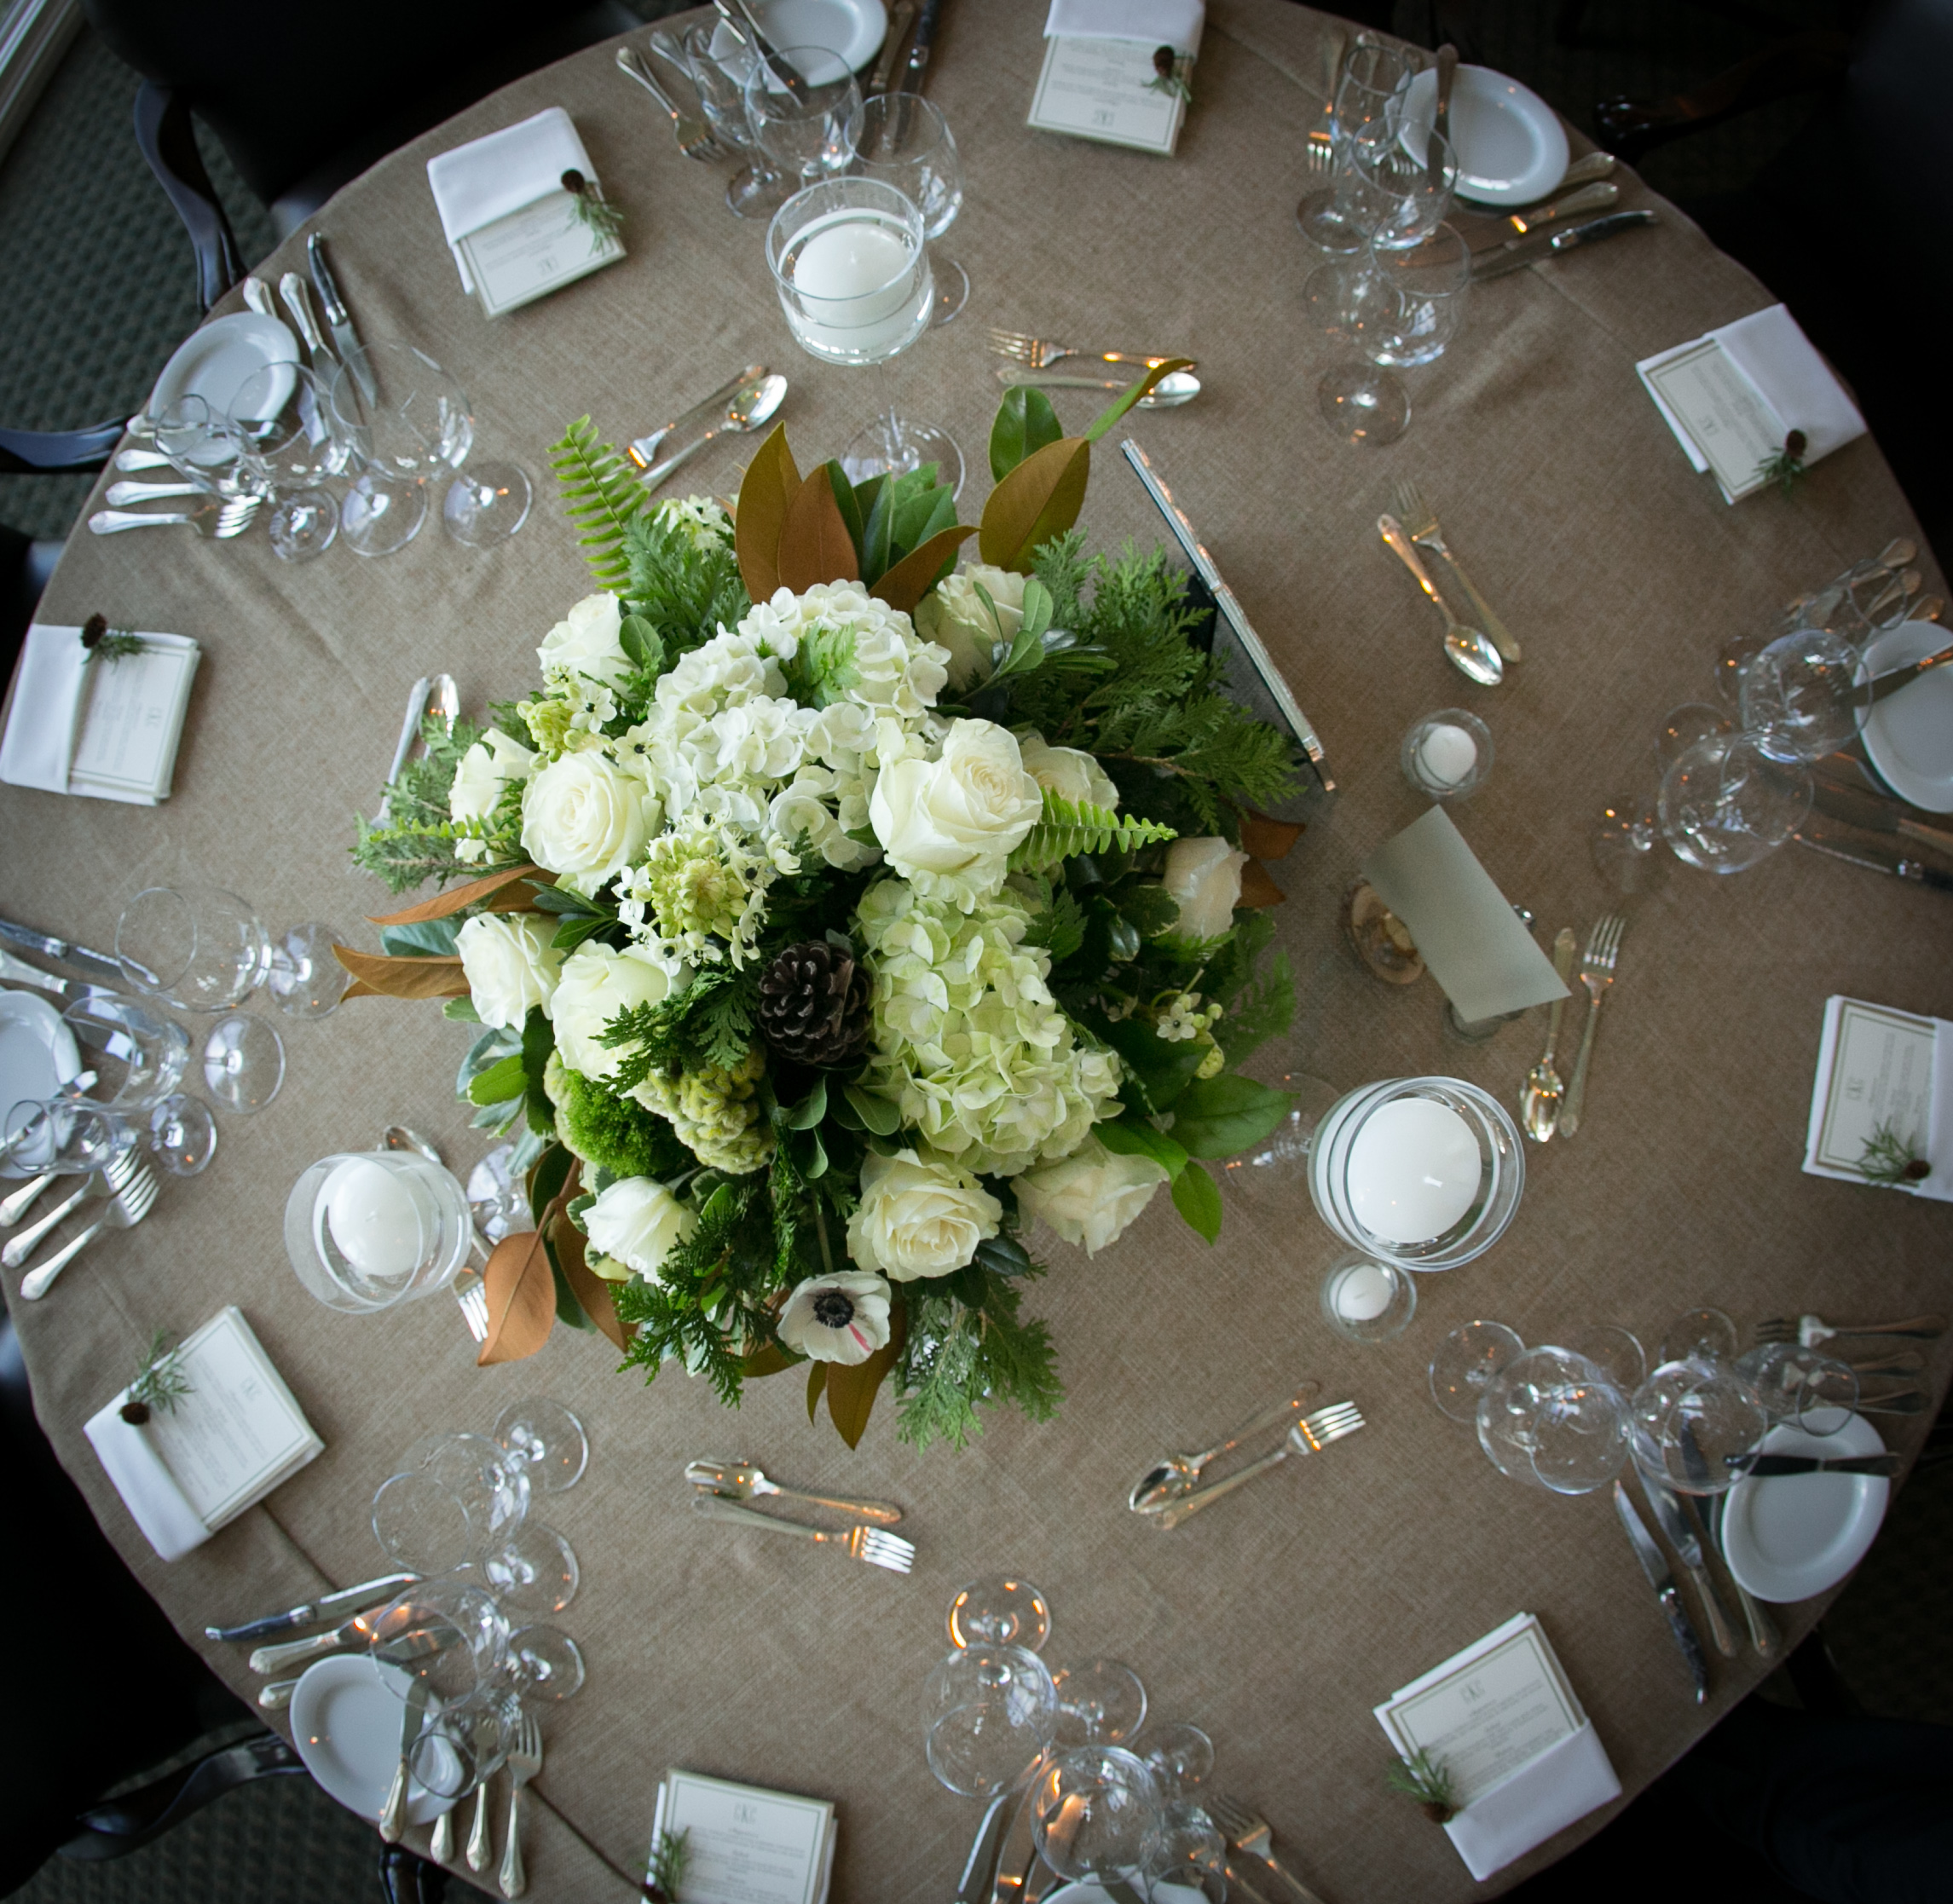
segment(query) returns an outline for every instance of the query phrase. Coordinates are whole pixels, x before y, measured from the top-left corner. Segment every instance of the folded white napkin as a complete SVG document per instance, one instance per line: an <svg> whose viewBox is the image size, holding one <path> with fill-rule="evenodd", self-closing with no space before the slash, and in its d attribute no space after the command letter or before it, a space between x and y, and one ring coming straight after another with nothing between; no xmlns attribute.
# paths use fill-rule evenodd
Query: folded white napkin
<svg viewBox="0 0 1953 1904"><path fill-rule="evenodd" d="M1203 0L1051 0L1044 33L1047 38L1106 38L1172 45L1182 55L1197 56L1204 27L1205 8Z"/></svg>
<svg viewBox="0 0 1953 1904"><path fill-rule="evenodd" d="M1590 1721L1480 1795L1454 1816L1444 1827L1476 1880L1482 1881L1586 1815L1621 1796L1621 1784Z"/></svg>
<svg viewBox="0 0 1953 1904"><path fill-rule="evenodd" d="M106 1405L84 1427L102 1466L145 1537L162 1560L171 1562L209 1538L211 1530L193 1507L160 1457L144 1428L125 1422L118 1414L126 1395L125 1390Z"/></svg>
<svg viewBox="0 0 1953 1904"><path fill-rule="evenodd" d="M551 107L522 122L437 155L427 161L427 173L446 239L453 251L465 290L473 292L472 280L457 245L459 239L560 188L562 173L574 168L594 184L598 176L570 116L560 107Z"/></svg>
<svg viewBox="0 0 1953 1904"><path fill-rule="evenodd" d="M81 711L86 653L79 639L79 627L56 627L37 624L31 626L23 647L5 732L0 738L0 782L65 794Z"/></svg>

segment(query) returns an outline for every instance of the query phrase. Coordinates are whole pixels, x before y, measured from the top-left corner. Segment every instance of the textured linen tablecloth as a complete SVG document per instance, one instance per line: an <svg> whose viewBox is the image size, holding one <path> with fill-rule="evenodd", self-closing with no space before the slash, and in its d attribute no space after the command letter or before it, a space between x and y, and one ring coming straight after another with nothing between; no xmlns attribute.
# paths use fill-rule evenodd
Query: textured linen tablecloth
<svg viewBox="0 0 1953 1904"><path fill-rule="evenodd" d="M916 1707L957 1584L1002 1567L1037 1580L1055 1608L1049 1659L1117 1655L1138 1670L1159 1716L1198 1722L1217 1742L1219 1784L1266 1809L1281 1847L1331 1904L1464 1898L1476 1890L1444 1837L1385 1791L1373 1703L1519 1609L1540 1616L1630 1794L1663 1768L1759 1676L1754 1659L1713 1665L1714 1698L1700 1711L1605 1495L1560 1499L1506 1481L1426 1398L1424 1366L1445 1330L1491 1315L1537 1341L1585 1322L1622 1322L1650 1341L1684 1307L1869 1317L1946 1306L1947 1212L1799 1172L1823 999L1836 992L1953 1015L1944 898L1793 849L1728 880L1676 868L1632 915L1577 1140L1531 1152L1518 1219L1488 1257L1421 1282L1414 1325L1381 1351L1345 1345L1319 1318L1316 1283L1339 1249L1297 1186L1257 1207L1233 1197L1218 1249L1194 1239L1164 1199L1096 1261L1060 1246L1030 1304L1055 1330L1069 1397L1052 1425L1001 1416L967 1451L907 1449L884 1405L858 1454L807 1423L797 1378L755 1382L736 1417L677 1373L645 1392L597 1339L560 1330L534 1361L483 1372L446 1295L378 1319L329 1313L299 1288L280 1239L285 1196L306 1163L403 1120L433 1134L464 1172L482 1147L451 1094L467 1034L428 1007L366 999L320 1024L284 1023L289 1077L264 1114L227 1118L209 1174L170 1185L144 1227L97 1245L42 1305L15 1305L43 1422L120 1551L187 1636L376 1572L369 1496L418 1434L488 1425L512 1399L558 1395L590 1427L587 1478L541 1509L577 1546L583 1585L562 1621L588 1653L586 1690L551 1713L528 1850L538 1898L621 1899L644 1863L656 1781L674 1764L838 1800L837 1901L945 1895L978 1820L925 1769ZM1312 392L1330 352L1301 309L1312 257L1292 225L1304 130L1320 108L1320 16L1274 0L1215 0L1180 155L1170 162L1027 131L1042 9L961 0L948 9L930 83L965 154L968 195L945 248L969 268L968 309L882 372L820 366L791 344L768 280L760 228L726 216L721 171L690 163L602 48L529 78L392 157L335 199L320 222L361 331L428 347L474 397L482 454L519 456L539 478L535 514L513 542L482 555L427 530L398 557L282 566L259 536L218 547L176 534L75 539L43 611L194 634L205 649L170 801L155 812L3 788L4 913L103 945L140 883L200 875L249 894L273 926L325 916L368 945L386 896L346 858L355 811L373 811L409 683L450 669L471 710L527 689L539 638L591 584L546 483L546 447L581 413L621 440L757 359L791 377L784 417L802 466L842 447L883 389L961 438L974 521L997 387L985 326L1199 357L1205 393L1189 408L1132 418L1320 729L1343 797L1277 871L1300 989L1297 1059L1338 1084L1433 1071L1466 1076L1511 1103L1540 1046L1541 1013L1476 1047L1447 1040L1436 986L1378 987L1340 947L1336 907L1364 853L1421 810L1396 768L1404 727L1432 707L1465 702L1491 724L1498 764L1457 819L1503 890L1551 931L1603 909L1585 836L1600 800L1646 781L1659 716L1706 693L1718 644L1914 522L1869 437L1821 463L1795 495L1728 505L1690 467L1633 374L1635 361L1772 301L1668 206L1658 229L1478 289L1450 352L1411 378L1415 420L1399 446L1358 453L1325 431ZM82 1422L126 1376L152 1326L186 1330L238 1302L327 1443L323 1456L200 1550L165 1568L147 1549L83 1442ZM627 223L628 261L494 322L462 296L425 180L427 155L555 103L569 109ZM1125 1510L1128 1486L1158 1450L1199 1446L1306 1376L1364 1407L1366 1432L1166 1536ZM704 1451L740 1451L794 1483L902 1502L921 1556L906 1579L690 1517L679 1469ZM1374 529L1398 477L1414 476L1527 652L1499 691L1474 690L1442 659L1436 620ZM1084 518L1101 547L1159 530L1120 459L1101 451ZM690 486L731 494L750 443L702 455ZM1490 1894L1568 1849L1598 1815L1482 1887ZM241 1650L203 1648L248 1697ZM1060 390L1060 417L1081 429L1097 400ZM1929 1348L1937 1393L1953 1345Z"/></svg>

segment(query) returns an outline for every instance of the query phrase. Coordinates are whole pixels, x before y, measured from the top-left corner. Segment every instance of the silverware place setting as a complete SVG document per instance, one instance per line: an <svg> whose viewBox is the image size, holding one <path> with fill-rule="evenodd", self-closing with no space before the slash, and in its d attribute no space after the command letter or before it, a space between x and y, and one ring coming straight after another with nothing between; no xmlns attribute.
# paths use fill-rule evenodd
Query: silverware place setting
<svg viewBox="0 0 1953 1904"><path fill-rule="evenodd" d="M1063 388L1095 389L1114 394L1130 387L1127 380L998 369L997 380L1007 388ZM1199 378L1187 371L1177 371L1161 379L1135 407L1141 410L1158 410L1181 407L1200 395L1202 386Z"/></svg>
<svg viewBox="0 0 1953 1904"><path fill-rule="evenodd" d="M108 1196L107 1209L89 1226L51 1256L30 1269L21 1280L19 1294L28 1301L41 1299L69 1263L105 1231L132 1228L150 1213L160 1189L159 1180L146 1163L136 1162L118 1186L97 1192Z"/></svg>
<svg viewBox="0 0 1953 1904"><path fill-rule="evenodd" d="M1193 1493L1209 1463L1241 1445L1248 1439L1277 1427L1286 1427L1320 1388L1318 1382L1304 1382L1289 1399L1250 1418L1222 1440L1198 1453L1162 1455L1131 1489L1127 1505L1135 1513L1154 1513Z"/></svg>
<svg viewBox="0 0 1953 1904"><path fill-rule="evenodd" d="M1816 1348L1839 1336L1880 1336L1935 1341L1945 1334L1949 1322L1944 1315L1921 1315L1889 1323L1866 1324L1832 1324L1814 1313L1806 1313L1800 1315L1765 1318L1756 1325L1755 1335L1758 1342L1794 1341L1806 1348Z"/></svg>
<svg viewBox="0 0 1953 1904"><path fill-rule="evenodd" d="M103 535L151 527L184 526L206 539L228 540L243 534L250 527L260 506L259 498L246 497L221 501L214 497L184 512L130 512L111 508L96 511L87 520L91 534Z"/></svg>
<svg viewBox="0 0 1953 1904"><path fill-rule="evenodd" d="M888 1503L841 1498L784 1486L770 1479L757 1465L734 1458L707 1457L689 1463L684 1473L688 1482L706 1493L720 1498L742 1500L771 1497L824 1507L849 1516L878 1525L889 1526L902 1520L902 1509Z"/></svg>
<svg viewBox="0 0 1953 1904"><path fill-rule="evenodd" d="M789 386L786 376L752 365L721 389L672 421L628 443L625 453L647 490L656 489L683 464L721 435L756 432L771 422L783 404Z"/></svg>
<svg viewBox="0 0 1953 1904"><path fill-rule="evenodd" d="M1308 1457L1319 1454L1329 1445L1363 1428L1365 1419L1355 1403L1343 1402L1315 1411L1294 1423L1276 1449L1216 1481L1146 1514L1145 1519L1161 1530L1170 1530L1223 1497L1294 1456Z"/></svg>
<svg viewBox="0 0 1953 1904"><path fill-rule="evenodd" d="M1447 626L1442 646L1447 659L1467 678L1481 686L1496 686L1503 680L1505 663L1498 648L1482 630L1455 619L1447 601L1436 586L1412 540L1395 516L1384 511L1378 519L1378 531L1387 546L1400 558Z"/></svg>
<svg viewBox="0 0 1953 1904"><path fill-rule="evenodd" d="M1134 366L1134 377L1169 361L1169 354L1153 355L1099 349L1061 343L993 327L988 333L988 347L992 354L1008 357L1033 371L1042 371L1063 360L1076 359L1097 363ZM1190 361L1189 368L1198 366Z"/></svg>
<svg viewBox="0 0 1953 1904"><path fill-rule="evenodd" d="M805 1540L814 1544L834 1547L851 1559L898 1573L908 1574L915 1562L915 1543L878 1527L858 1524L843 1531L823 1529L742 1506L708 1492L694 1496L691 1508L699 1516Z"/></svg>
<svg viewBox="0 0 1953 1904"><path fill-rule="evenodd" d="M1580 961L1578 975L1589 996L1589 1007L1571 1082L1557 1123L1558 1134L1569 1138L1577 1132L1584 1114L1584 1099L1602 1003L1612 984L1627 921L1622 914L1605 914L1591 929Z"/></svg>
<svg viewBox="0 0 1953 1904"><path fill-rule="evenodd" d="M1518 663L1523 657L1520 647L1447 544L1436 515L1424 501L1416 484L1407 479L1396 483L1395 493L1395 507L1405 533L1413 544L1433 551L1446 564L1471 603L1483 632L1491 639L1504 663Z"/></svg>

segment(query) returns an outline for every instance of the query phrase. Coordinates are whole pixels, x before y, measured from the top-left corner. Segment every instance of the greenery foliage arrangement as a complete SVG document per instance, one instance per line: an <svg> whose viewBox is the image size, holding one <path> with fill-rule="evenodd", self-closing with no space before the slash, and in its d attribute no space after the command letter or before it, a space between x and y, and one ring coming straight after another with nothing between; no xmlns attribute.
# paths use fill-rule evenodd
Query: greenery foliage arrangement
<svg viewBox="0 0 1953 1904"><path fill-rule="evenodd" d="M483 1128L515 1134L538 1229L503 1241L489 1263L488 1363L533 1353L556 1322L600 1330L648 1380L674 1361L736 1405L746 1382L796 1368L852 1446L887 1382L905 1439L962 1444L990 1404L1048 1417L1061 1397L1054 1345L1024 1301L1042 1268L1023 1241L1036 1220L1093 1254L1125 1230L1164 1184L1183 1218L1211 1243L1222 1213L1208 1161L1234 1154L1275 1127L1289 1100L1234 1068L1291 1016L1291 986L1267 917L1242 901L1278 896L1244 846L1293 836L1260 816L1295 783L1292 743L1227 697L1214 663L1187 639L1194 613L1159 551L1089 556L1078 528L1092 443L1171 363L1125 392L1083 437L1066 438L1040 392L1012 391L991 438L994 488L978 525L962 525L933 467L854 482L832 461L801 475L779 430L760 446L731 513L704 497L652 505L621 458L581 419L552 453L568 511L600 587L544 638L539 691L429 737L352 851L396 893L431 880L437 896L381 918L381 955L340 949L361 992L433 999L480 1029L457 1082ZM955 568L973 536L982 560Z"/></svg>

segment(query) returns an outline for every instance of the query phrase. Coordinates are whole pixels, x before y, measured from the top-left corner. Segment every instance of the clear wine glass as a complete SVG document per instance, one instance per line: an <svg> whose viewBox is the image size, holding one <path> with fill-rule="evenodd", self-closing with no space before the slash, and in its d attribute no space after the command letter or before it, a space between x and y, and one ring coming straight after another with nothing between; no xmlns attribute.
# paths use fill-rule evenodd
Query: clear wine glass
<svg viewBox="0 0 1953 1904"><path fill-rule="evenodd" d="M530 1624L514 1630L508 1638L505 1670L507 1680L522 1699L534 1702L558 1702L570 1697L581 1689L586 1680L586 1665L582 1651L572 1636L548 1624Z"/></svg>
<svg viewBox="0 0 1953 1904"><path fill-rule="evenodd" d="M1566 1349L1548 1345L1515 1355L1489 1382L1479 1400L1476 1425L1480 1445L1496 1467L1509 1476L1563 1494L1583 1494L1609 1485L1620 1471L1628 1451L1628 1409L1627 1400L1596 1364Z"/></svg>
<svg viewBox="0 0 1953 1904"><path fill-rule="evenodd" d="M114 950L124 976L134 988L186 1011L223 1013L238 1004L266 979L271 963L270 936L250 905L235 894L206 884L145 888L130 901L118 917Z"/></svg>
<svg viewBox="0 0 1953 1904"><path fill-rule="evenodd" d="M1087 1745L1056 1754L1041 1771L1031 1788L1034 1841L1042 1857L1061 1877L1076 1880L1126 1880L1141 1873L1158 1852L1164 1809L1150 1769L1133 1754L1115 1745Z"/></svg>
<svg viewBox="0 0 1953 1904"><path fill-rule="evenodd" d="M384 1676L396 1694L405 1699L415 1678L423 1681L442 1706L461 1704L493 1685L503 1676L511 1625L490 1592L467 1576L449 1573L416 1582L373 1616L373 1655L381 1662L402 1667L408 1678Z"/></svg>
<svg viewBox="0 0 1953 1904"><path fill-rule="evenodd" d="M728 184L725 201L736 216L748 218L769 217L794 188L794 182L771 164L756 140L746 107L746 89L758 63L753 51L725 22L716 19L689 27L679 43L712 133L730 149L749 156Z"/></svg>
<svg viewBox="0 0 1953 1904"><path fill-rule="evenodd" d="M17 1101L7 1113L5 1148L9 1175L85 1175L113 1164L135 1147L136 1133L124 1119L85 1099L66 1096L48 1099Z"/></svg>
<svg viewBox="0 0 1953 1904"><path fill-rule="evenodd" d="M336 1011L351 982L351 974L333 955L333 946L346 943L346 935L323 920L309 920L288 928L273 943L267 987L281 1012L300 1020L316 1020Z"/></svg>
<svg viewBox="0 0 1953 1904"><path fill-rule="evenodd" d="M277 363L248 375L231 397L224 419L248 467L262 479L266 495L273 505L266 522L274 552L283 561L305 561L326 552L337 537L339 523L338 502L321 485L342 474L353 458L352 446L341 431L334 430L330 409L313 371L298 366Z"/></svg>
<svg viewBox="0 0 1953 1904"><path fill-rule="evenodd" d="M1193 1801L1168 1797L1163 1807L1157 1843L1143 1871L1151 1904L1226 1904L1231 1895L1228 1875L1227 1842L1208 1814Z"/></svg>
<svg viewBox="0 0 1953 1904"><path fill-rule="evenodd" d="M1050 1675L1057 1699L1056 1740L1061 1745L1122 1745L1141 1729L1147 1712L1147 1695L1142 1683L1130 1668L1116 1660L1097 1657L1077 1665L1053 1668Z"/></svg>
<svg viewBox="0 0 1953 1904"><path fill-rule="evenodd" d="M1646 1352L1639 1338L1623 1326L1609 1324L1588 1324L1563 1333L1561 1346L1594 1363L1623 1395L1632 1394L1645 1378L1649 1365Z"/></svg>
<svg viewBox="0 0 1953 1904"><path fill-rule="evenodd" d="M1737 693L1741 724L1773 760L1810 764L1849 744L1857 736L1867 669L1859 649L1841 635L1806 629L1783 635L1768 643L1743 672Z"/></svg>
<svg viewBox="0 0 1953 1904"><path fill-rule="evenodd" d="M1457 158L1447 139L1434 132L1431 136L1432 161L1413 158L1404 149L1395 120L1388 117L1364 124L1351 142L1347 215L1364 239L1383 250L1406 249L1422 242L1449 216L1458 172Z"/></svg>
<svg viewBox="0 0 1953 1904"><path fill-rule="evenodd" d="M225 418L199 395L188 392L151 416L151 435L159 451L186 481L226 500L262 500L269 486L266 477L244 455L244 443Z"/></svg>
<svg viewBox="0 0 1953 1904"><path fill-rule="evenodd" d="M858 105L847 124L847 141L852 150L854 173L895 186L916 205L922 216L925 239L933 245L947 234L957 217L964 196L964 172L950 128L939 108L921 95L904 93L878 94ZM932 324L947 324L962 310L969 293L969 280L963 267L936 249L929 256L936 294Z"/></svg>
<svg viewBox="0 0 1953 1904"><path fill-rule="evenodd" d="M235 1012L218 1018L206 1036L201 1055L204 1085L219 1107L242 1114L254 1113L266 1107L277 1095L286 1073L286 1055L281 1037L274 1024L252 1013Z"/></svg>
<svg viewBox="0 0 1953 1904"><path fill-rule="evenodd" d="M1657 1345L1655 1359L1657 1365L1691 1359L1711 1361L1725 1361L1735 1358L1740 1336L1735 1321L1725 1311L1712 1307L1702 1307L1679 1314L1666 1327Z"/></svg>
<svg viewBox="0 0 1953 1904"><path fill-rule="evenodd" d="M1664 772L1682 753L1702 741L1727 735L1733 731L1732 724L1724 710L1704 702L1687 702L1671 708L1662 718L1655 741L1654 752L1659 771Z"/></svg>
<svg viewBox="0 0 1953 1904"><path fill-rule="evenodd" d="M1736 1358L1733 1367L1753 1385L1773 1424L1792 1423L1813 1436L1827 1436L1840 1431L1853 1416L1860 1397L1858 1371L1843 1360L1794 1342L1774 1342L1754 1347Z"/></svg>
<svg viewBox="0 0 1953 1904"><path fill-rule="evenodd" d="M1476 1421L1479 1401L1493 1380L1525 1347L1519 1334L1505 1324L1488 1320L1476 1320L1452 1331L1442 1341L1428 1370L1428 1386L1434 1403L1449 1420L1469 1425Z"/></svg>
<svg viewBox="0 0 1953 1904"><path fill-rule="evenodd" d="M1748 1379L1728 1363L1690 1357L1659 1365L1632 1398L1632 1424L1633 1458L1642 1471L1677 1490L1704 1496L1725 1491L1749 1472L1771 1422L1761 1397Z"/></svg>
<svg viewBox="0 0 1953 1904"><path fill-rule="evenodd" d="M1756 736L1738 733L1705 739L1682 753L1664 775L1657 805L1662 832L1675 856L1688 864L1717 874L1733 874L1754 865L1785 843L1808 816L1814 788L1807 769L1770 759Z"/></svg>
<svg viewBox="0 0 1953 1904"><path fill-rule="evenodd" d="M388 1558L404 1568L427 1574L444 1573L471 1564L482 1549L487 1537L461 1493L425 1472L413 1468L393 1474L377 1489L371 1509L371 1522L377 1542Z"/></svg>
<svg viewBox="0 0 1953 1904"><path fill-rule="evenodd" d="M525 1518L509 1537L479 1561L480 1571L505 1608L524 1614L552 1614L563 1611L574 1600L580 1580L580 1566L572 1546L560 1532L532 1518Z"/></svg>
<svg viewBox="0 0 1953 1904"><path fill-rule="evenodd" d="M147 1145L158 1164L172 1174L187 1177L199 1174L211 1161L217 1144L214 1118L201 1103L178 1092L163 1099L150 1114Z"/></svg>
<svg viewBox="0 0 1953 1904"><path fill-rule="evenodd" d="M1135 1749L1153 1774L1164 1797L1183 1799L1198 1790L1212 1774L1216 1756L1211 1739L1201 1728L1185 1722L1172 1722L1147 1732Z"/></svg>
<svg viewBox="0 0 1953 1904"><path fill-rule="evenodd" d="M1355 137L1366 126L1378 123L1397 125L1404 95L1417 68L1413 54L1360 41L1349 55L1330 112L1334 182L1305 196L1295 209L1297 225L1309 241L1332 255L1354 256L1362 251L1367 237L1351 217L1352 152Z"/></svg>
<svg viewBox="0 0 1953 1904"><path fill-rule="evenodd" d="M1056 1721L1056 1696L1050 1675L1037 1655L1021 1647L978 1644L952 1652L936 1665L925 1684L922 1708L926 1756L933 1774L948 1789L960 1795L987 1799L1011 1788L1035 1765L1051 1741Z"/></svg>
<svg viewBox="0 0 1953 1904"><path fill-rule="evenodd" d="M1041 1652L1052 1630L1049 1604L1039 1587L1019 1576L987 1576L966 1584L954 1596L948 1613L948 1630L952 1644L960 1649L972 1645L1015 1646L1034 1653Z"/></svg>
<svg viewBox="0 0 1953 1904"><path fill-rule="evenodd" d="M107 1111L149 1111L174 1093L187 1070L192 1045L188 1034L172 1020L157 1016L132 1001L98 992L75 1001L62 1012L62 1021L88 1055L87 1063L98 1076L94 1100Z"/></svg>
<svg viewBox="0 0 1953 1904"><path fill-rule="evenodd" d="M508 1693L485 1688L460 1701L428 1712L409 1755L409 1770L414 1780L435 1797L457 1801L492 1777L504 1765L520 1707L515 1698Z"/></svg>
<svg viewBox="0 0 1953 1904"><path fill-rule="evenodd" d="M410 344L384 339L350 349L325 386L335 429L351 447L359 472L340 504L342 528L349 546L361 556L378 557L398 551L420 531L427 510L426 482L441 470L459 466L473 444L474 424L459 384L429 355Z"/></svg>
<svg viewBox="0 0 1953 1904"><path fill-rule="evenodd" d="M745 99L748 122L759 147L787 176L804 186L846 170L852 157L847 129L861 99L855 77L844 58L825 48L800 46L779 49L774 66L756 59L746 81ZM775 69L782 62L800 76L803 84L797 89L789 87Z"/></svg>
<svg viewBox="0 0 1953 1904"><path fill-rule="evenodd" d="M1635 793L1606 800L1589 834L1589 851L1593 866L1606 886L1627 898L1639 896L1655 886L1668 863L1668 855L1657 851L1662 843L1655 794Z"/></svg>
<svg viewBox="0 0 1953 1904"><path fill-rule="evenodd" d="M510 1404L497 1417L491 1438L505 1450L508 1463L528 1474L531 1486L546 1493L561 1493L574 1486L584 1473L589 1453L587 1436L579 1418L561 1403L540 1397Z"/></svg>
<svg viewBox="0 0 1953 1904"><path fill-rule="evenodd" d="M768 228L767 252L779 299L795 341L812 355L826 362L858 366L884 363L917 342L929 326L935 298L920 211L905 194L879 180L843 176L805 188L783 205ZM891 406L854 437L840 459L852 482L881 473L901 474L932 463L951 489L960 488L963 467L961 451L943 430L901 418Z"/></svg>
<svg viewBox="0 0 1953 1904"><path fill-rule="evenodd" d="M1326 372L1317 385L1317 405L1325 419L1347 442L1377 447L1397 441L1408 428L1411 414L1408 391L1392 369L1433 362L1444 351L1459 329L1471 283L1471 255L1464 239L1452 227L1441 223L1417 244L1400 249L1370 242L1366 268L1352 276L1342 267L1333 267L1340 289L1332 335L1339 330L1367 361L1346 361Z"/></svg>

